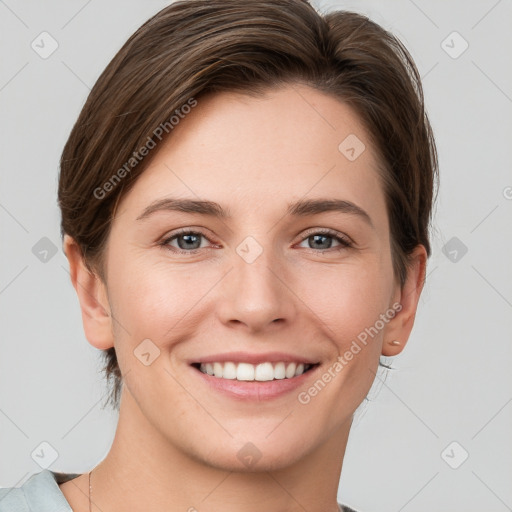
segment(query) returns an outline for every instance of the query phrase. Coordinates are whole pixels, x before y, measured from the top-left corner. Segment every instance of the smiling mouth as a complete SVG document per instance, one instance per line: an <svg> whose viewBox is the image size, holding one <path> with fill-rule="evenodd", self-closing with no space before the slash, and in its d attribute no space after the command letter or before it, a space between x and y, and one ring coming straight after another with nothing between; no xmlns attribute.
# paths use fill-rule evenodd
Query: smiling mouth
<svg viewBox="0 0 512 512"><path fill-rule="evenodd" d="M266 362L258 364L227 362L201 363L193 363L192 366L203 373L221 379L245 381L265 382L275 380L291 379L299 376L309 371L319 364L308 364L289 362Z"/></svg>

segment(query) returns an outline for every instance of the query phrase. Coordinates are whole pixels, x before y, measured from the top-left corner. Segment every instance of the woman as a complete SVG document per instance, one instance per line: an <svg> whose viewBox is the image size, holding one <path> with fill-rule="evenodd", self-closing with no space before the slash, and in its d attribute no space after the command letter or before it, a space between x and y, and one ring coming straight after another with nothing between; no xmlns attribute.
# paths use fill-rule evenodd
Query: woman
<svg viewBox="0 0 512 512"><path fill-rule="evenodd" d="M81 475L44 471L30 478L21 489L2 490L0 510L38 510L43 506L60 510L237 511L351 511L336 499L353 414L370 389L381 357L400 354L410 336L430 254L429 227L437 168L436 146L424 107L420 78L410 55L398 40L362 15L336 11L321 17L306 1L185 0L168 5L133 34L98 79L70 135L62 154L58 196L62 215L63 246L81 308L85 334L91 345L105 352L107 377L114 379L111 400L120 413L116 434L108 456L90 471Z"/></svg>

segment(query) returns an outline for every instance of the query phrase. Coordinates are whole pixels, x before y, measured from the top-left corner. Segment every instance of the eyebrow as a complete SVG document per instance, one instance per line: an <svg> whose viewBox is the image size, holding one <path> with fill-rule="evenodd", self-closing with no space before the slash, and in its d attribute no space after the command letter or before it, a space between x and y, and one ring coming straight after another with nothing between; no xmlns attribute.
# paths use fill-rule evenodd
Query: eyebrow
<svg viewBox="0 0 512 512"><path fill-rule="evenodd" d="M168 197L152 202L137 218L137 220L142 220L159 211L174 211L188 213L192 213L224 219L231 219L232 215L229 209L224 209L220 204L211 201ZM353 203L346 200L321 198L319 199L300 200L294 203L288 205L286 214L294 217L303 217L315 215L327 212L336 212L358 216L373 228L373 223L368 213L360 207Z"/></svg>

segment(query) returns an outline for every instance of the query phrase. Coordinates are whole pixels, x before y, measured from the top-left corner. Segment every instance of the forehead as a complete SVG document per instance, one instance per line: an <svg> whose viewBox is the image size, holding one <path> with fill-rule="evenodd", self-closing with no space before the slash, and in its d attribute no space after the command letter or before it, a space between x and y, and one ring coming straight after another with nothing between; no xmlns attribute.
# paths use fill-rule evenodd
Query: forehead
<svg viewBox="0 0 512 512"><path fill-rule="evenodd" d="M170 137L159 148L150 165L138 179L135 185L123 200L125 208L140 210L147 206L148 202L169 195L181 197L208 199L228 206L233 214L276 214L284 205L300 198L335 197L350 200L377 214L381 214L385 205L376 156L367 132L354 110L336 98L303 85L289 85L267 91L264 95L256 97L232 92L209 94L199 98L197 106L174 127Z"/></svg>

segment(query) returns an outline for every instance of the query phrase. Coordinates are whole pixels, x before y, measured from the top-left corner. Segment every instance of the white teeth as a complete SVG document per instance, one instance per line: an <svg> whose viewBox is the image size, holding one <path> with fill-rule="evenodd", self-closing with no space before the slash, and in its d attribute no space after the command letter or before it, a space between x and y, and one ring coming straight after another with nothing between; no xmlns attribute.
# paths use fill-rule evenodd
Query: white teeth
<svg viewBox="0 0 512 512"><path fill-rule="evenodd" d="M224 365L222 378L226 379L230 379L232 380L237 378L237 369L235 364L231 362L228 362L224 364Z"/></svg>
<svg viewBox="0 0 512 512"><path fill-rule="evenodd" d="M290 363L286 366L285 377L287 378L291 378L295 376L296 364L294 363Z"/></svg>
<svg viewBox="0 0 512 512"><path fill-rule="evenodd" d="M286 363L280 362L274 366L274 378L277 379L284 379L285 377L285 373L286 369L285 364Z"/></svg>
<svg viewBox="0 0 512 512"><path fill-rule="evenodd" d="M223 374L223 366L221 363L215 362L213 365L213 369L214 375L215 377L222 378Z"/></svg>
<svg viewBox="0 0 512 512"><path fill-rule="evenodd" d="M239 363L237 367L237 371L236 376L237 380L246 381L250 381L254 380L254 378L255 370L253 365L245 363Z"/></svg>
<svg viewBox="0 0 512 512"><path fill-rule="evenodd" d="M274 370L272 365L269 361L265 363L262 363L257 365L255 370L254 379L258 381L269 381L274 379Z"/></svg>
<svg viewBox="0 0 512 512"><path fill-rule="evenodd" d="M247 363L241 363L227 362L223 363L217 362L212 363L200 363L200 372L220 378L243 381L270 381L276 379L292 378L302 374L312 366L310 364L298 363L300 364L279 362L275 363L266 362L255 365Z"/></svg>

